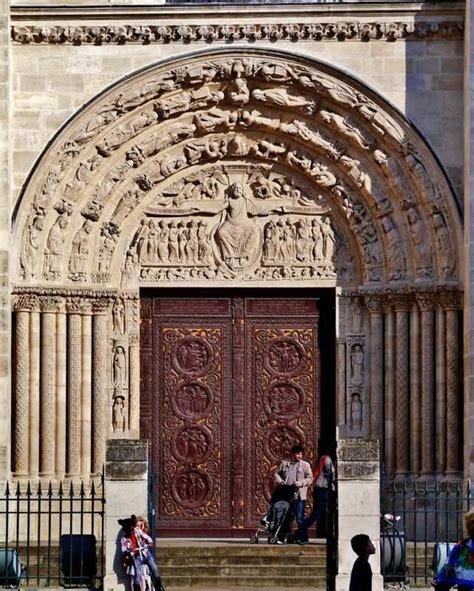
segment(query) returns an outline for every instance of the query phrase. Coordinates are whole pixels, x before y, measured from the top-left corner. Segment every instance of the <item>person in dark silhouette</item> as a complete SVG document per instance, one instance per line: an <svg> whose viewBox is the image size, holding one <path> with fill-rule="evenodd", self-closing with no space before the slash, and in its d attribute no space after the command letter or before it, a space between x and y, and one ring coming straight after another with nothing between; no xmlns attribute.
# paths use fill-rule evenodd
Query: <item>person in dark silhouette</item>
<svg viewBox="0 0 474 591"><path fill-rule="evenodd" d="M372 571L369 562L369 556L375 554L375 547L369 536L365 534L358 534L351 538L351 547L358 557L355 561L352 568L349 591L372 591Z"/></svg>

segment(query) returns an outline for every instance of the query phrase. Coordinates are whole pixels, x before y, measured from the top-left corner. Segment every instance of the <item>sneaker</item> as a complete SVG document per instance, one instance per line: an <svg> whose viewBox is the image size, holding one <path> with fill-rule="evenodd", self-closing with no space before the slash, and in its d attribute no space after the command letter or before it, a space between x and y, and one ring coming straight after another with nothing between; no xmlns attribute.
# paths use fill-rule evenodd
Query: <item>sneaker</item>
<svg viewBox="0 0 474 591"><path fill-rule="evenodd" d="M278 545L282 545L284 544L283 540L277 540L276 544Z"/></svg>
<svg viewBox="0 0 474 591"><path fill-rule="evenodd" d="M267 518L266 516L262 518L260 522L261 525L267 527L270 523Z"/></svg>
<svg viewBox="0 0 474 591"><path fill-rule="evenodd" d="M300 545L305 545L309 544L309 541L301 540L297 540L297 544Z"/></svg>

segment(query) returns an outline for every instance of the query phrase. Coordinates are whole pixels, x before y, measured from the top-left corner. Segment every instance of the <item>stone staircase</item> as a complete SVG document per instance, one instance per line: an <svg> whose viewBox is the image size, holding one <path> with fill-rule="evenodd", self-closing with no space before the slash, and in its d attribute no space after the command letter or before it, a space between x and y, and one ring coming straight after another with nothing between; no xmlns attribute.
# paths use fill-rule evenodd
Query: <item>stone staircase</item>
<svg viewBox="0 0 474 591"><path fill-rule="evenodd" d="M217 591L231 589L257 589L261 591L282 589L326 589L326 545L322 542L304 546L292 545L270 545L264 542L254 546L245 541L233 540L218 542L199 540L157 540L157 559L165 587L174 590L191 588Z"/></svg>

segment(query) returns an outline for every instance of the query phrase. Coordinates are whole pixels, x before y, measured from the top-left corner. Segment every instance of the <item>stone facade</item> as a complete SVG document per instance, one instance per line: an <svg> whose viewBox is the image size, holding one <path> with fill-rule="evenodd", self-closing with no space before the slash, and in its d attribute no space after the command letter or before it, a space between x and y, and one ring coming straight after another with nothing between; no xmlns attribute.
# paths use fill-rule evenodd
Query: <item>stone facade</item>
<svg viewBox="0 0 474 591"><path fill-rule="evenodd" d="M465 412L464 464L461 459L461 362L465 356L465 400L470 403L471 379L470 250L464 248L461 206L465 182L467 230L470 226L470 167L463 168L463 72L471 63L464 57L464 3L377 3L369 12L361 5L262 6L202 7L145 6L142 2L65 2L60 6L18 1L1 3L1 35L10 37L2 54L0 86L10 98L1 102L6 133L0 144L3 193L0 210L10 214L11 228L0 226L0 290L0 406L5 427L0 430L0 477L5 478L89 478L104 465L106 441L139 438L139 289L145 287L326 287L337 290L337 423L340 438L380 439L385 466L391 478L458 478L470 475L471 416ZM465 298L466 350L462 349L463 286L467 286ZM7 336L13 333L13 365Z"/></svg>

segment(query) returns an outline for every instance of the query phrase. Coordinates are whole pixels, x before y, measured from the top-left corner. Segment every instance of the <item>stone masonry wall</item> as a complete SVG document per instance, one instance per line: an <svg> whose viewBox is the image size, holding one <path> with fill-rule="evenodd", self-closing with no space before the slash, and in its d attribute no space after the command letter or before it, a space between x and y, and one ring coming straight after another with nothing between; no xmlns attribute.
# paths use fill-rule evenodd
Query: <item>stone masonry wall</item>
<svg viewBox="0 0 474 591"><path fill-rule="evenodd" d="M426 137L447 171L459 195L462 185L462 107L463 42L459 35L444 37L389 40L385 37L365 42L359 39L329 39L320 41L281 39L275 41L257 40L251 46L264 46L308 55L332 64L358 77L392 102L409 117ZM12 52L13 82L13 162L15 195L38 155L60 126L82 105L110 84L140 68L177 54L228 44L218 41L208 43L201 41L172 41L148 44L107 42L100 44L44 43L14 44ZM235 9L229 17L201 12L183 15L172 11L149 22L118 13L117 20L108 20L106 25L187 24L229 24L256 23L264 21L275 24L287 22L309 23L356 20L351 16L314 15L310 18L302 13L277 18L271 8L259 8L262 14L250 16ZM49 23L43 19L34 23L39 25L72 26L105 25L89 20L71 22L70 18ZM415 16L384 15L364 17L367 21L405 21L412 24L417 21ZM451 19L459 23L462 15L451 11L447 16L433 15L433 21ZM232 42L238 47L246 41Z"/></svg>
<svg viewBox="0 0 474 591"><path fill-rule="evenodd" d="M9 134L10 128L10 103L8 99L10 90L9 12L10 4L9 0L0 0L0 481L5 478L9 467L8 456L8 450L10 435L10 404L9 400L10 334L9 275L9 221L10 199L10 151L9 146L10 138Z"/></svg>

